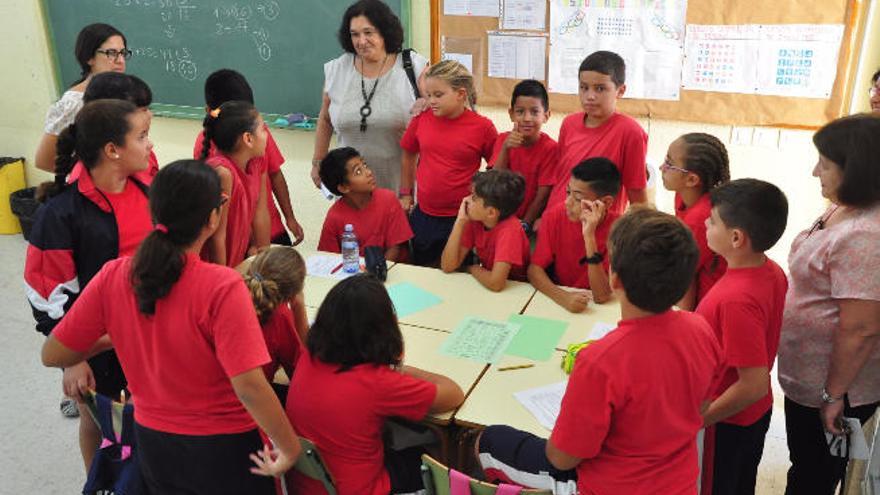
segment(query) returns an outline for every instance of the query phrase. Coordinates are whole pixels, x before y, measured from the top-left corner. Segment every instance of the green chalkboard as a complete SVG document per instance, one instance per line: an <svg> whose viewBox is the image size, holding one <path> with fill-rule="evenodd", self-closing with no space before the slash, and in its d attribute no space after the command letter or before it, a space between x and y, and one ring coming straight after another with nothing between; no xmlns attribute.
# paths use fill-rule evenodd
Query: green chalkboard
<svg viewBox="0 0 880 495"><path fill-rule="evenodd" d="M210 73L221 68L234 68L246 76L254 90L256 106L263 112L278 114L302 112L315 117L320 109L324 64L343 52L335 36L345 9L355 0L42 0L56 63L59 89L66 88L78 79L80 71L74 55L75 38L82 27L95 22L106 22L124 33L134 54L128 62L127 72L139 76L151 86L159 113L181 117L203 115L203 82ZM399 16L409 40L409 0L385 0Z"/></svg>

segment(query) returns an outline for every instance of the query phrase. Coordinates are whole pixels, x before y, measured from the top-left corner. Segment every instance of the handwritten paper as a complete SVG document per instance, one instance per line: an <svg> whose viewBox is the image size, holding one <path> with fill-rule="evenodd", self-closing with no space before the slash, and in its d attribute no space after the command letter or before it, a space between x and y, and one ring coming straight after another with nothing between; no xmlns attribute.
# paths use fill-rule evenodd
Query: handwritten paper
<svg viewBox="0 0 880 495"><path fill-rule="evenodd" d="M552 430L560 411L562 401L567 385L567 380L557 383L514 393L514 397L531 413L542 426L549 430Z"/></svg>
<svg viewBox="0 0 880 495"><path fill-rule="evenodd" d="M612 331L617 328L617 324L611 324L603 322L598 322L593 325L590 334L587 340L598 340L602 338Z"/></svg>
<svg viewBox="0 0 880 495"><path fill-rule="evenodd" d="M509 317L508 322L520 325L520 329L506 350L506 354L523 357L539 361L547 361L552 357L557 343L568 327L568 322L516 314Z"/></svg>
<svg viewBox="0 0 880 495"><path fill-rule="evenodd" d="M530 79L545 80L546 39L542 36L516 35L493 32L488 34L488 76L496 78L523 79Z"/></svg>
<svg viewBox="0 0 880 495"><path fill-rule="evenodd" d="M502 29L516 30L544 30L546 26L546 0L504 0L502 9L501 26Z"/></svg>
<svg viewBox="0 0 880 495"><path fill-rule="evenodd" d="M499 17L500 9L499 0L444 0L444 15L451 16L470 16Z"/></svg>
<svg viewBox="0 0 880 495"><path fill-rule="evenodd" d="M394 305L396 313L399 318L421 311L443 302L438 296L408 282L404 282L388 287L388 293Z"/></svg>
<svg viewBox="0 0 880 495"><path fill-rule="evenodd" d="M307 257L306 264L307 275L329 278L340 280L350 277L355 274L345 272L342 267L342 256L338 254L316 254ZM365 261L363 257L360 258L360 271L364 271Z"/></svg>
<svg viewBox="0 0 880 495"><path fill-rule="evenodd" d="M453 357L463 358L485 363L495 363L502 355L519 329L519 325L503 322L492 321L474 317L466 317L458 326L449 337L445 340L440 349L441 354Z"/></svg>
<svg viewBox="0 0 880 495"><path fill-rule="evenodd" d="M454 60L460 63L466 67L471 74L473 74L473 55L468 53L456 53L448 52L443 55L443 60Z"/></svg>

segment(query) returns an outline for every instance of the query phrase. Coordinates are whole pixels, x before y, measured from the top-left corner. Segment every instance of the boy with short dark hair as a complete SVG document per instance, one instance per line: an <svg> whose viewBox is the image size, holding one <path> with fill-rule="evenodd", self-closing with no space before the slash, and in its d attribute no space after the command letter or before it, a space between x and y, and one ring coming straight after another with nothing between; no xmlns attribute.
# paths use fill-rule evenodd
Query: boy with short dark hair
<svg viewBox="0 0 880 495"><path fill-rule="evenodd" d="M566 116L560 128L558 143L558 170L557 181L548 202L550 206L564 201L566 188L572 168L586 158L601 156L609 159L617 165L622 177L622 185L611 209L621 215L629 203L646 203L646 166L647 134L634 119L616 111L616 102L625 94L625 62L618 54L606 51L597 51L586 57L579 67L579 96L583 111Z"/></svg>
<svg viewBox="0 0 880 495"><path fill-rule="evenodd" d="M376 181L372 171L355 148L345 147L331 150L320 163L319 174L322 182L327 189L341 197L329 209L325 218L318 246L319 251L341 252L340 239L346 224L351 224L359 241L360 252L363 256L365 246L378 246L383 249L387 260L400 261L405 253L402 248L413 236L407 217L393 191L376 187Z"/></svg>
<svg viewBox="0 0 880 495"><path fill-rule="evenodd" d="M588 158L572 169L564 203L551 206L543 215L536 246L527 274L531 285L571 312L581 312L586 308L590 297L584 289L592 289L592 299L599 303L606 302L612 294L608 279L607 238L612 225L619 215L610 209L620 188L620 174L614 163L605 158ZM578 288L582 290L569 291L559 286Z"/></svg>
<svg viewBox="0 0 880 495"><path fill-rule="evenodd" d="M490 170L476 173L473 180L473 193L462 201L452 231L441 256L441 269L448 273L459 268L473 248L480 264L468 266L467 270L485 287L496 292L505 288L508 277L523 280L529 257L529 241L514 213L523 200L525 181L522 176L507 170Z"/></svg>
<svg viewBox="0 0 880 495"><path fill-rule="evenodd" d="M708 247L727 261L727 271L698 304L696 310L712 327L723 349L725 362L720 381L713 392L713 400L704 414L705 425L715 425L712 483L712 494L717 495L754 493L757 471L770 421L773 401L769 374L776 357L788 284L783 270L763 253L778 241L786 227L788 205L784 194L774 185L755 179L739 179L710 190L711 214L706 222Z"/></svg>
<svg viewBox="0 0 880 495"><path fill-rule="evenodd" d="M267 203L271 224L271 244L298 245L304 238L303 230L296 218L291 204L289 190L281 168L285 161L267 125L264 127L268 136L264 156L255 159L267 161ZM229 69L220 69L209 75L205 82L204 91L206 106L206 113L218 108L227 101L246 101L254 105L253 92L245 77L239 72ZM195 142L193 156L198 159L201 153L204 133L202 130ZM284 216L284 224L272 198L273 194ZM292 241L285 228L285 224L294 236ZM216 152L212 143L211 156Z"/></svg>
<svg viewBox="0 0 880 495"><path fill-rule="evenodd" d="M531 233L533 226L544 210L551 190L556 182L556 141L542 131L542 126L550 116L548 92L541 82L529 79L521 81L514 87L508 112L514 126L512 131L501 133L496 140L492 158L489 162L489 168L508 169L522 175L525 180L525 192L523 201L515 213L522 223L527 233Z"/></svg>
<svg viewBox="0 0 880 495"><path fill-rule="evenodd" d="M549 441L505 426L489 426L478 440L479 459L488 478L548 489L567 488L573 494L575 482L580 493L613 494L645 494L696 493L698 469L696 435L702 426L701 410L710 394L722 353L709 325L698 314L670 309L689 288L700 253L688 229L673 216L646 208L637 208L617 220L609 236L610 284L620 304L622 319L615 330L584 348L578 355Z"/></svg>

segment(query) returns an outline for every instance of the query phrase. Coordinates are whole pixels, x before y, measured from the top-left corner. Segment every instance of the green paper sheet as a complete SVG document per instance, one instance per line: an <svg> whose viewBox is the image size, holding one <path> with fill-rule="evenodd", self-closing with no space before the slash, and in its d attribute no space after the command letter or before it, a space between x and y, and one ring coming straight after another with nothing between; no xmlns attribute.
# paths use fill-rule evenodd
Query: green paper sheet
<svg viewBox="0 0 880 495"><path fill-rule="evenodd" d="M463 320L449 337L445 340L440 349L440 353L448 356L469 359L483 363L495 363L501 356L519 329L519 325L506 322L492 321L474 317L468 317Z"/></svg>
<svg viewBox="0 0 880 495"><path fill-rule="evenodd" d="M390 286L387 290L395 308L398 318L401 318L439 304L443 301L437 296L408 282L403 282Z"/></svg>
<svg viewBox="0 0 880 495"><path fill-rule="evenodd" d="M520 329L507 348L506 354L532 359L538 361L546 361L550 359L557 344L568 327L568 322L516 314L508 317L508 322L520 325Z"/></svg>

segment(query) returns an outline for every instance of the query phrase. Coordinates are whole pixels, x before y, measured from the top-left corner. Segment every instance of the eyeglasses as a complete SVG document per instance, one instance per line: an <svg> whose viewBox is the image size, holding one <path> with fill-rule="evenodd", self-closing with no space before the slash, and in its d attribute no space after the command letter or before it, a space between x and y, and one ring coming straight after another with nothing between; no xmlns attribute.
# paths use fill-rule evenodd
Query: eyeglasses
<svg viewBox="0 0 880 495"><path fill-rule="evenodd" d="M118 50L114 49L107 49L103 50L99 49L95 52L105 55L108 59L116 61L121 56L127 60L131 58L133 52L129 49Z"/></svg>
<svg viewBox="0 0 880 495"><path fill-rule="evenodd" d="M686 174L692 173L691 171L684 168L678 167L671 164L668 158L659 166L660 170L671 170Z"/></svg>

